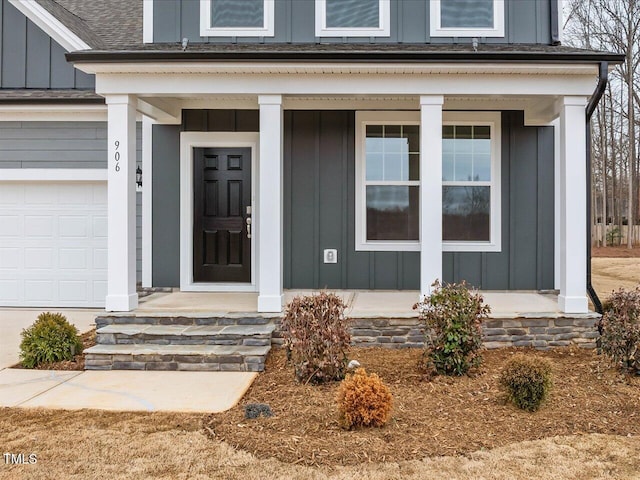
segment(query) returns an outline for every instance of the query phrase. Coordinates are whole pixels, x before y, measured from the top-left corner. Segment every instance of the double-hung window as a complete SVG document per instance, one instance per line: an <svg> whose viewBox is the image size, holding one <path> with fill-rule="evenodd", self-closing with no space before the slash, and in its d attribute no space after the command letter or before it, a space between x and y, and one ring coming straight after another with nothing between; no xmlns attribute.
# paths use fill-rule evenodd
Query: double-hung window
<svg viewBox="0 0 640 480"><path fill-rule="evenodd" d="M505 9L504 0L430 0L430 11L431 37L504 37L504 15Z"/></svg>
<svg viewBox="0 0 640 480"><path fill-rule="evenodd" d="M356 250L381 251L420 251L419 229L420 221L420 125L418 112L356 112ZM442 190L443 251L501 251L500 208L500 114L495 112L445 112L443 116L442 145ZM427 144L425 148L427 156L430 148Z"/></svg>
<svg viewBox="0 0 640 480"><path fill-rule="evenodd" d="M227 37L234 36L243 36L250 37L274 35L274 0L200 0L200 4L201 36L223 36Z"/></svg>
<svg viewBox="0 0 640 480"><path fill-rule="evenodd" d="M315 0L315 6L316 36L321 37L382 37L390 35L390 0Z"/></svg>

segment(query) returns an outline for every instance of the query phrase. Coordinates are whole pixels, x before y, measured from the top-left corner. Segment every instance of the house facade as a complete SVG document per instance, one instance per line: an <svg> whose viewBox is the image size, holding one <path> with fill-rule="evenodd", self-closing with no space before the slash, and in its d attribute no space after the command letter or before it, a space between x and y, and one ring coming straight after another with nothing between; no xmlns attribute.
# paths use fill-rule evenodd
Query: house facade
<svg viewBox="0 0 640 480"><path fill-rule="evenodd" d="M2 95L0 132L6 147L0 158L4 234L0 270L4 304L29 304L28 294L36 287L85 297L111 311L133 311L138 305L136 281L147 287L176 287L183 291L258 292L258 312L281 312L284 289L415 290L428 295L434 280L465 281L484 290L517 291L559 290L559 309L566 313L587 313L587 167L586 110L604 65L622 61L621 55L562 47L558 0L158 0L105 2L105 6L71 0L3 1ZM17 38L27 38L22 49L4 48ZM82 265L94 277L78 283ZM136 193L137 180L142 170L142 193ZM29 264L40 277L26 278Z"/></svg>

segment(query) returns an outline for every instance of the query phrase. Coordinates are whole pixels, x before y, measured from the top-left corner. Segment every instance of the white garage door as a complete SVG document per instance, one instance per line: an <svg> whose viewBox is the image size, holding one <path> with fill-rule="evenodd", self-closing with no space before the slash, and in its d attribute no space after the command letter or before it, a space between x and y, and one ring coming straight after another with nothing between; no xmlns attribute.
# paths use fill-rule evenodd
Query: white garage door
<svg viewBox="0 0 640 480"><path fill-rule="evenodd" d="M107 270L107 191L105 182L0 182L0 306L69 307L103 307L105 301Z"/></svg>

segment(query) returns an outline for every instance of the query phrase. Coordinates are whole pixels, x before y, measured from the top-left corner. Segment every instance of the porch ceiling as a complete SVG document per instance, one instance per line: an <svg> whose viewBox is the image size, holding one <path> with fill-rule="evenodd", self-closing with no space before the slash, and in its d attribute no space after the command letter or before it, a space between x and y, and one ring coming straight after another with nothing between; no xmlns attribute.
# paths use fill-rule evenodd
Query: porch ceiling
<svg viewBox="0 0 640 480"><path fill-rule="evenodd" d="M524 110L527 124L546 124L555 118L555 106L558 96L552 95L542 97L538 96L516 95L469 95L465 96L445 96L443 110L496 110ZM283 109L288 110L333 110L338 109L367 110L418 110L420 106L418 95L301 95L292 95L283 97ZM162 112L167 113L174 118L178 118L182 109L258 109L258 95L195 95L191 96L139 96L139 110L146 115L169 124L166 117L162 117Z"/></svg>

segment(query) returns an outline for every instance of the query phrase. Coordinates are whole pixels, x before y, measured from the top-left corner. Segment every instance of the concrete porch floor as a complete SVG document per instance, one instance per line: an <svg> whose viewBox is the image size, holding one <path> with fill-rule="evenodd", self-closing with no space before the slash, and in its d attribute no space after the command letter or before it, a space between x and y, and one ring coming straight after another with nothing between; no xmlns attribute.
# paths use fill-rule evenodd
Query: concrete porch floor
<svg viewBox="0 0 640 480"><path fill-rule="evenodd" d="M175 291L155 293L141 299L136 315L183 314L224 314L255 313L257 309L257 293L232 293L186 292ZM348 306L347 315L353 318L410 318L418 316L412 307L419 297L419 291L378 291L356 290L338 290L333 292L342 297ZM561 317L565 315L558 308L557 295L551 293L525 292L505 292L487 291L482 293L485 302L491 306L491 317L496 318L531 317ZM285 294L285 304L298 295L312 293L313 290L287 290ZM278 314L266 314L262 316L278 316ZM583 314L588 317L594 314Z"/></svg>

